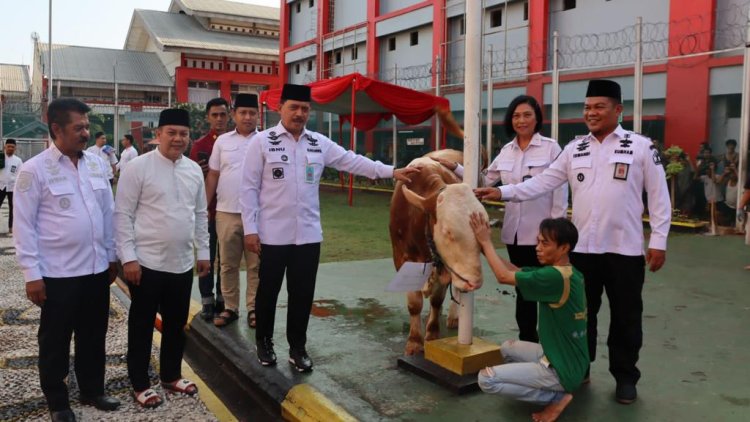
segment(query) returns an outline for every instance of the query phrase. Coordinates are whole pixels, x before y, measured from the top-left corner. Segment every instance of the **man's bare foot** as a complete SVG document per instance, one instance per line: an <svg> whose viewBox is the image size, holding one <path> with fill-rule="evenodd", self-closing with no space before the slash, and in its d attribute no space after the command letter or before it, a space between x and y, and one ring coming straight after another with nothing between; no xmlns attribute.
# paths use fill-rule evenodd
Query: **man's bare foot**
<svg viewBox="0 0 750 422"><path fill-rule="evenodd" d="M573 398L572 394L566 393L560 401L552 403L546 406L542 412L534 413L532 414L532 418L534 422L552 422L556 421L565 408L569 405Z"/></svg>

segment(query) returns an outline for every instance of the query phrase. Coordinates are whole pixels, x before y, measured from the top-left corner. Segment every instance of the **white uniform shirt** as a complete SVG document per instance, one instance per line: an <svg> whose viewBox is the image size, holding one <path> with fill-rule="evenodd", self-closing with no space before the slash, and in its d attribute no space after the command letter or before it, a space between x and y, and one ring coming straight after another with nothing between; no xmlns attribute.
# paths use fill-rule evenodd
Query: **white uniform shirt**
<svg viewBox="0 0 750 422"><path fill-rule="evenodd" d="M2 179L0 182L0 189L4 189L8 192L13 192L17 176L20 170L20 168L23 162L16 154L9 156L5 155L5 164L1 174Z"/></svg>
<svg viewBox="0 0 750 422"><path fill-rule="evenodd" d="M239 201L240 189L242 181L242 169L247 149L257 132L254 131L246 137L234 130L218 137L214 144L209 161L209 169L220 172L216 193L217 197L217 203L216 210L228 213L241 213Z"/></svg>
<svg viewBox="0 0 750 422"><path fill-rule="evenodd" d="M109 263L116 261L113 221L114 204L111 187L105 175L107 164L98 157L84 152L76 168L70 158L62 154L53 143L49 148L29 160L21 166L15 189L14 200L14 238L17 260L27 282L47 277L60 278L75 277L100 273L108 269Z"/></svg>
<svg viewBox="0 0 750 422"><path fill-rule="evenodd" d="M484 177L484 186L492 186L501 180L503 185L507 185L520 183L543 172L557 157L561 151L559 144L554 140L535 133L525 151L520 148L515 138L503 147L498 155L490 165ZM567 183L552 192L546 193L535 199L522 202L506 202L501 237L503 243L512 245L517 240L517 245L536 245L539 229L539 225L543 219L565 217L568 205L568 196ZM455 169L458 175L463 176L463 167Z"/></svg>
<svg viewBox="0 0 750 422"><path fill-rule="evenodd" d="M109 149L110 147L106 144L101 147L93 145L87 149L87 151L102 158L106 163L111 164L108 166L107 177L108 179L112 179L114 176L113 171L111 165L115 165L118 161L114 153L114 150L111 154L105 153L105 148Z"/></svg>
<svg viewBox="0 0 750 422"><path fill-rule="evenodd" d="M131 161L138 156L137 150L131 145L123 150L121 154L120 160L116 166L118 170L122 173L127 163Z"/></svg>
<svg viewBox="0 0 750 422"><path fill-rule="evenodd" d="M117 254L123 264L137 260L139 264L153 270L179 274L187 271L194 266L194 247L197 251L197 260L209 260L209 243L206 196L203 175L200 166L185 156L174 162L163 156L157 149L133 159L128 165L128 171L123 174L119 181L115 204L115 217Z"/></svg>
<svg viewBox="0 0 750 422"><path fill-rule="evenodd" d="M580 233L575 252L596 254L613 253L630 256L641 256L644 252L644 242L642 222L643 207L642 192L646 190L648 197L650 225L652 230L649 247L658 250L666 250L667 240L671 219L671 206L663 167L656 149L648 138L625 130L619 126L600 143L592 134L577 138L569 143L557 159L541 174L519 185L501 186L503 200L523 201L535 198L560 186L567 181L572 189L573 216L572 220Z"/></svg>
<svg viewBox="0 0 750 422"><path fill-rule="evenodd" d="M302 244L317 243L322 241L319 204L319 181L325 166L372 178L387 178L393 176L393 167L367 158L345 149L323 135L305 129L297 142L280 124L258 134L250 144L245 159L240 200L245 235L258 233L261 243L273 245Z"/></svg>

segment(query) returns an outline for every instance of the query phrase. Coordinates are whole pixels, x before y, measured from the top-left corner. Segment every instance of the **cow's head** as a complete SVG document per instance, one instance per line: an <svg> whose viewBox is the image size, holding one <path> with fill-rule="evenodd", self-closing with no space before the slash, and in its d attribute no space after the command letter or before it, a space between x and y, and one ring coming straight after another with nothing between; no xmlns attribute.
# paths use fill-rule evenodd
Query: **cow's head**
<svg viewBox="0 0 750 422"><path fill-rule="evenodd" d="M459 290L474 290L480 287L482 283L482 277L480 257L481 249L470 226L470 216L472 212L480 212L487 218L486 210L474 195L472 190L468 185L461 183L447 185L441 190L427 197L423 197L413 192L405 186L402 187L404 195L408 202L430 215L433 226L433 238L438 251L442 259L452 270L450 280Z"/></svg>

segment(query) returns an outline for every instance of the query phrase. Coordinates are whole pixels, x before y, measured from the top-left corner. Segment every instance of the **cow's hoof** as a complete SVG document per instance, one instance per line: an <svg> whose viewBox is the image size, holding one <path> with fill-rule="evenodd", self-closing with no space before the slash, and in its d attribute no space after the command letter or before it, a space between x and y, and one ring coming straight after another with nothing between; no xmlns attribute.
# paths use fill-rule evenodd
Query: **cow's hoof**
<svg viewBox="0 0 750 422"><path fill-rule="evenodd" d="M446 327L450 329L454 329L458 328L458 318L456 317L457 318L448 317L446 321Z"/></svg>
<svg viewBox="0 0 750 422"><path fill-rule="evenodd" d="M406 346L405 353L406 356L410 356L422 353L424 352L424 348L423 343L415 341L408 341Z"/></svg>

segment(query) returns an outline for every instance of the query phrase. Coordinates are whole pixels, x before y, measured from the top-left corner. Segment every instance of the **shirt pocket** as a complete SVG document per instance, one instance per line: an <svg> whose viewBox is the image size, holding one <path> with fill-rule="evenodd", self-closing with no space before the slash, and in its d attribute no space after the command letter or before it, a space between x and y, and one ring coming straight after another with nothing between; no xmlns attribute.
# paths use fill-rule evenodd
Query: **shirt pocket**
<svg viewBox="0 0 750 422"><path fill-rule="evenodd" d="M505 160L501 161L497 161L495 169L500 172L501 180L504 185L512 184L512 173L515 163L513 160Z"/></svg>
<svg viewBox="0 0 750 422"><path fill-rule="evenodd" d="M529 158L525 164L528 169L528 174L533 177L541 173L548 167L550 162L548 158L542 158Z"/></svg>
<svg viewBox="0 0 750 422"><path fill-rule="evenodd" d="M239 147L236 145L227 145L222 147L220 156L222 167L227 166L231 169L238 167L242 160Z"/></svg>
<svg viewBox="0 0 750 422"><path fill-rule="evenodd" d="M104 180L102 177L89 177L90 182L93 190L97 191L106 189L109 182Z"/></svg>
<svg viewBox="0 0 750 422"><path fill-rule="evenodd" d="M613 177L616 180L620 180L624 181L628 180L630 173L634 170L633 167L634 158L633 155L627 154L613 154L609 159L610 166Z"/></svg>
<svg viewBox="0 0 750 422"><path fill-rule="evenodd" d="M571 187L574 191L577 186L587 183L593 179L592 159L590 155L586 156L573 158L571 161L571 170L569 176L569 181L572 182Z"/></svg>
<svg viewBox="0 0 750 422"><path fill-rule="evenodd" d="M73 187L68 180L48 185L48 188L53 198L53 208L57 214L71 214L73 209L74 191Z"/></svg>
<svg viewBox="0 0 750 422"><path fill-rule="evenodd" d="M313 174L313 178L311 182L318 183L322 175L325 165L324 157L319 153L315 154L306 154L306 181L308 181L307 168L308 166L312 168Z"/></svg>
<svg viewBox="0 0 750 422"><path fill-rule="evenodd" d="M290 157L287 153L281 152L279 153L268 153L266 156L266 162L267 164L265 170L268 176L267 179L271 181L283 182L288 178L294 177L291 173Z"/></svg>

